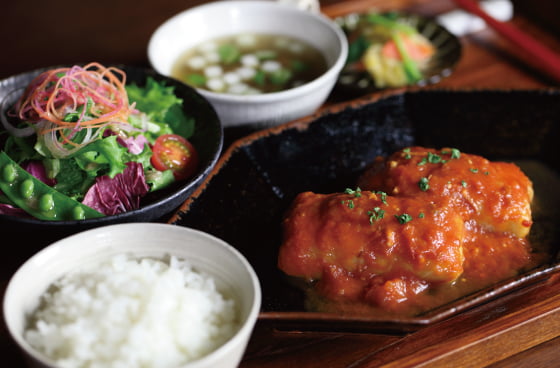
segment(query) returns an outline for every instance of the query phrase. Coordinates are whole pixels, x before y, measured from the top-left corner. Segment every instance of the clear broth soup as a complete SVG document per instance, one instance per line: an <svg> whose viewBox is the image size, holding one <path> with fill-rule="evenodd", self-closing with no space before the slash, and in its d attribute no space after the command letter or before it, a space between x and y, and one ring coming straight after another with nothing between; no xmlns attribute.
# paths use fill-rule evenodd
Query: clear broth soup
<svg viewBox="0 0 560 368"><path fill-rule="evenodd" d="M315 79L327 71L327 63L323 54L317 49L305 41L292 37L283 35L245 33L232 36L217 38L200 44L186 51L177 59L172 69L172 76L194 87L208 90L213 92L243 95L268 93L281 91L299 86Z"/></svg>

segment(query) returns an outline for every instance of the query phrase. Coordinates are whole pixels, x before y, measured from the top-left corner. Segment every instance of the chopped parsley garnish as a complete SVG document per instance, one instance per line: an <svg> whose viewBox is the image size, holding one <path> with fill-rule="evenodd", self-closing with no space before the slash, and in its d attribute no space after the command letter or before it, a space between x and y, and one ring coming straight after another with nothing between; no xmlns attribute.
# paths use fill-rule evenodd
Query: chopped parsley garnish
<svg viewBox="0 0 560 368"><path fill-rule="evenodd" d="M431 163L440 163L442 161L442 157L436 154L434 154L430 152L428 152L428 162Z"/></svg>
<svg viewBox="0 0 560 368"><path fill-rule="evenodd" d="M448 160L443 159L440 155L430 152L428 152L426 157L425 157L420 161L418 163L419 166L424 165L428 163L436 164L440 163L444 164L448 162ZM441 154L444 155L450 155L451 160L452 159L459 159L461 154L459 150L454 148L450 148L452 149L445 149L441 150Z"/></svg>
<svg viewBox="0 0 560 368"><path fill-rule="evenodd" d="M463 181L462 179L461 184L463 187L467 187L467 183L464 179Z"/></svg>
<svg viewBox="0 0 560 368"><path fill-rule="evenodd" d="M405 153L404 158L407 159L411 159L410 148L404 148L403 151Z"/></svg>
<svg viewBox="0 0 560 368"><path fill-rule="evenodd" d="M377 194L380 196L380 199L383 204L387 204L386 197L387 197L387 193L386 193L382 191L378 191L374 193Z"/></svg>
<svg viewBox="0 0 560 368"><path fill-rule="evenodd" d="M453 159L459 159L461 154L459 149L453 148L449 149L451 150L442 150L441 153L444 154L450 154L452 160Z"/></svg>
<svg viewBox="0 0 560 368"><path fill-rule="evenodd" d="M385 211L378 207L376 207L371 210L367 212L369 219L370 224L373 224L375 220L376 221L380 220L384 218Z"/></svg>
<svg viewBox="0 0 560 368"><path fill-rule="evenodd" d="M427 152L427 157L423 158L418 164L419 165L423 165L427 163L438 164L436 163L441 163L443 162L442 157L438 155L431 152Z"/></svg>
<svg viewBox="0 0 560 368"><path fill-rule="evenodd" d="M362 196L362 193L360 188L358 188L355 190L348 188L346 188L344 192L346 194L354 196L356 198L358 198ZM347 200L342 200L341 202L342 204L346 204L348 208L353 209L355 206L354 201L351 199Z"/></svg>
<svg viewBox="0 0 560 368"><path fill-rule="evenodd" d="M469 170L473 173L478 173L478 169L476 168L472 168Z"/></svg>
<svg viewBox="0 0 560 368"><path fill-rule="evenodd" d="M420 214L419 212L418 218L424 218L425 216L425 215L422 211Z"/></svg>
<svg viewBox="0 0 560 368"><path fill-rule="evenodd" d="M346 194L352 195L357 198L360 197L361 197L362 193L361 194L361 190L359 187L355 190L348 188L346 188L344 192Z"/></svg>
<svg viewBox="0 0 560 368"><path fill-rule="evenodd" d="M394 215L397 220L398 220L400 224L405 224L411 221L413 217L406 213L404 213L400 215Z"/></svg>
<svg viewBox="0 0 560 368"><path fill-rule="evenodd" d="M420 179L418 183L419 188L423 191L427 191L430 188L429 183L429 179L425 177L424 177Z"/></svg>

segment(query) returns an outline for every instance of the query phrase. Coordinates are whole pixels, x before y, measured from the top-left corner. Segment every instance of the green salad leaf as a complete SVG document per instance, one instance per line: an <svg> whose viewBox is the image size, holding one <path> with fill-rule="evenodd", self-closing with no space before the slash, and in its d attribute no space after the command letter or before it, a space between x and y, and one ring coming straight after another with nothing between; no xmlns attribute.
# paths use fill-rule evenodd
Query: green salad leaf
<svg viewBox="0 0 560 368"><path fill-rule="evenodd" d="M148 76L145 87L141 87L134 83L126 86L127 94L128 92L129 102L135 102L137 109L147 114L151 120L162 122L165 120L165 116L169 108L175 104L182 104L182 100L175 96L173 87L158 83L154 78Z"/></svg>
<svg viewBox="0 0 560 368"><path fill-rule="evenodd" d="M151 138L155 140L157 136L173 132L186 138L190 138L194 131L194 119L185 115L182 105L183 100L174 95L174 86L166 86L162 83L157 82L154 78L148 76L145 87L140 87L135 84L129 84L126 87L130 102L135 102L137 109L147 114L150 123L154 125L151 130L154 134ZM132 121L133 125L136 122Z"/></svg>

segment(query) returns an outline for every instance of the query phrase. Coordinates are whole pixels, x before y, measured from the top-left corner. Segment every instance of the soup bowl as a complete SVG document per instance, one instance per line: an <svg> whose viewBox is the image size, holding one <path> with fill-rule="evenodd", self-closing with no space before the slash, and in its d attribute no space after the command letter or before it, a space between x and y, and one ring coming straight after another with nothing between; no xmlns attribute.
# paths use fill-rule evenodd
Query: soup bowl
<svg viewBox="0 0 560 368"><path fill-rule="evenodd" d="M314 79L295 87L275 92L256 94L237 94L216 92L203 88L197 87L197 91L211 102L216 110L224 127L255 124L260 125L275 125L302 117L313 113L323 104L330 94L345 63L348 52L348 42L340 27L330 19L315 12L301 10L291 5L273 1L217 1L188 9L168 19L155 30L148 44L148 57L151 65L157 72L171 77L176 62L187 51L197 46L223 37L244 34L264 34L285 36L298 39L317 49L324 57L327 70Z"/></svg>

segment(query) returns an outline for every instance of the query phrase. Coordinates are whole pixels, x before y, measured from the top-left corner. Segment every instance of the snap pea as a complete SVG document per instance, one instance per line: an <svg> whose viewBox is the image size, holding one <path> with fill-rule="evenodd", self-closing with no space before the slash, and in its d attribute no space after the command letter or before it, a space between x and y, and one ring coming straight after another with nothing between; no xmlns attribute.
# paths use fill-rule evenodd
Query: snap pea
<svg viewBox="0 0 560 368"><path fill-rule="evenodd" d="M80 220L91 218L103 217L103 214L57 191L53 188L47 185L23 169L4 152L0 152L0 189L4 194L8 198L19 207L38 219L45 220Z"/></svg>

